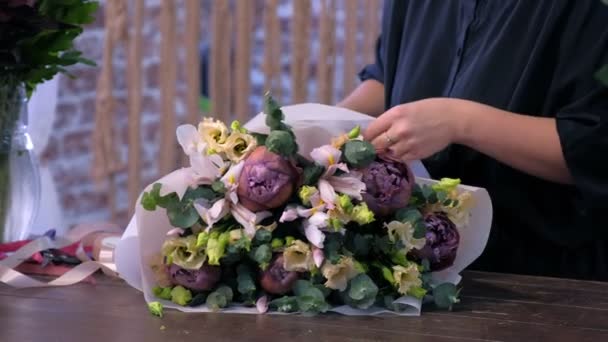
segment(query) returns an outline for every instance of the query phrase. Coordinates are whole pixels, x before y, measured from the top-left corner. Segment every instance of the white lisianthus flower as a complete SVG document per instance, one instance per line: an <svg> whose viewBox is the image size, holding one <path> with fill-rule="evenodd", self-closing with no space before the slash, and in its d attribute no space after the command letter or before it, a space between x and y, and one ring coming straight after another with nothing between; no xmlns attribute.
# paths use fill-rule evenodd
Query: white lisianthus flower
<svg viewBox="0 0 608 342"><path fill-rule="evenodd" d="M223 152L222 146L226 141L228 139L229 133L228 129L224 123L220 121L216 120L212 118L204 118L199 124L198 131L204 142L207 143L209 149L208 152L210 154Z"/></svg>
<svg viewBox="0 0 608 342"><path fill-rule="evenodd" d="M324 285L329 288L338 290L343 291L347 288L348 282L350 280L360 273L356 268L353 259L350 257L342 257L337 264L333 264L330 262L325 262L321 269L322 274L327 280Z"/></svg>
<svg viewBox="0 0 608 342"><path fill-rule="evenodd" d="M314 264L313 255L309 245L300 240L296 240L283 251L283 266L285 270L290 271L303 272L308 271L312 268Z"/></svg>
<svg viewBox="0 0 608 342"><path fill-rule="evenodd" d="M393 277L395 282L394 285L396 286L399 293L405 295L413 288L422 286L422 282L420 278L420 275L417 264L411 263L406 267L398 265L393 267Z"/></svg>
<svg viewBox="0 0 608 342"><path fill-rule="evenodd" d="M233 131L223 144L221 146L221 150L225 153L227 158L234 163L238 163L248 156L257 146L257 142L255 138L251 135L243 133L237 131Z"/></svg>
<svg viewBox="0 0 608 342"><path fill-rule="evenodd" d="M384 224L388 231L388 235L391 242L394 242L398 240L401 241L405 249L404 253L408 252L412 249L421 249L425 246L426 240L425 238L421 238L417 239L413 237L414 233L414 227L408 222L402 222L396 220Z"/></svg>

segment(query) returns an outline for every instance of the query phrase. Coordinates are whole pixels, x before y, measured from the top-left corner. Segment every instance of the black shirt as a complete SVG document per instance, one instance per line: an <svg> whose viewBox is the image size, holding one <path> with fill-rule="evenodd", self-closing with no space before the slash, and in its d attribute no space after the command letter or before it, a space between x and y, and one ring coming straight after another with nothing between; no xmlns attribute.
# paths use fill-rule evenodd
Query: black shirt
<svg viewBox="0 0 608 342"><path fill-rule="evenodd" d="M479 0L398 0L385 2L382 31L377 45L376 62L365 67L360 74L362 80L373 78L385 84L386 108L429 97L450 97L471 100L520 114L555 118L565 160L575 182L572 186L553 183L521 172L464 146L453 145L423 161L433 178L448 177L460 178L463 183L486 188L493 200L494 220L490 240L483 255L470 268L494 271L590 279L608 280L608 141L608 89L594 78L594 73L608 62L608 8L599 0L544 0L526 1L504 0L489 1Z"/></svg>

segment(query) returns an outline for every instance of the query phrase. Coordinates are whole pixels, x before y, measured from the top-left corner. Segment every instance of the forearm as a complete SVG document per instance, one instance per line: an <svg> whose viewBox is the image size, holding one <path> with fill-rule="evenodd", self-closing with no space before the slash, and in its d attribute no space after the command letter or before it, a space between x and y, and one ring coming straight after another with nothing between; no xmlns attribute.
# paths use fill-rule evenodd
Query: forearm
<svg viewBox="0 0 608 342"><path fill-rule="evenodd" d="M384 112L384 85L378 81L369 79L363 82L350 94L343 100L337 104L337 106L346 108L355 111L377 117Z"/></svg>
<svg viewBox="0 0 608 342"><path fill-rule="evenodd" d="M568 184L572 182L570 173L566 165L556 127L555 118L542 118L516 114L469 101L459 100L457 120L460 120L460 128L455 139L457 143L467 146L521 171L550 181Z"/></svg>

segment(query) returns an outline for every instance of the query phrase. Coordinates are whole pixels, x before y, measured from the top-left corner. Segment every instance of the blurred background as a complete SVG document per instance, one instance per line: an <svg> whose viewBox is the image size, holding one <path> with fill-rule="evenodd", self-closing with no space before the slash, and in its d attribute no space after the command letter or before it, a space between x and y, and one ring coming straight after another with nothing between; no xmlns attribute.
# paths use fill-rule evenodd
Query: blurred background
<svg viewBox="0 0 608 342"><path fill-rule="evenodd" d="M136 197L142 189L165 173L180 166L181 151L175 142L175 126L186 122L194 124L203 116L213 116L226 121L236 118L244 120L261 112L264 92L269 89L282 105L305 102L335 103L357 85L357 74L364 65L373 61L376 39L380 30L382 0L132 0L104 0L95 20L77 40L76 47L97 63L96 68L84 65L71 68L74 78L62 75L37 90L30 104L30 130L39 153L43 180L42 202L36 230L43 231L52 225L61 230L78 223L112 221L124 226L128 223Z"/></svg>

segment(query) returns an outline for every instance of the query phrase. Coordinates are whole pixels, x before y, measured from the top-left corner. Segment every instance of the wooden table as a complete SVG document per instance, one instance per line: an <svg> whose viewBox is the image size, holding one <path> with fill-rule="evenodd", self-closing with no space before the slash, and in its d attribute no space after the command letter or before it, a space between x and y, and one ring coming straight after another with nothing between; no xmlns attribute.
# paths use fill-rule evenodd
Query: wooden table
<svg viewBox="0 0 608 342"><path fill-rule="evenodd" d="M104 341L221 341L225 340L278 341L310 340L315 341L542 341L608 341L608 283L589 282L472 272L466 272L461 304L452 312L428 311L420 317L346 317L334 314L313 317L264 315L187 314L167 309L162 319L149 314L141 293L118 280L99 277L97 285L81 284L72 287L16 290L0 284L0 341Z"/></svg>

